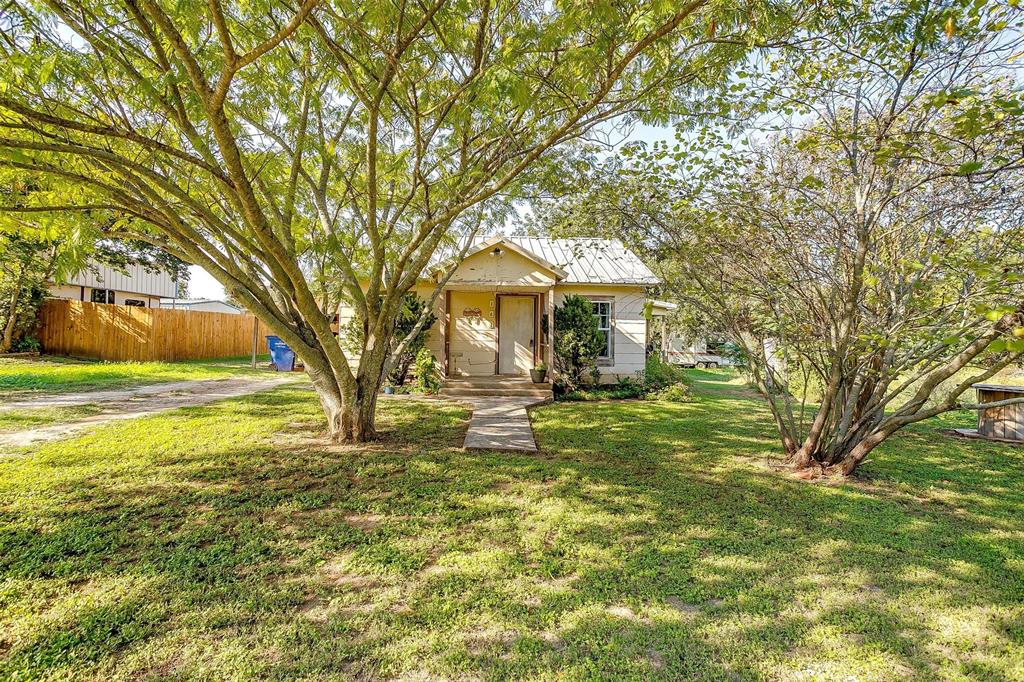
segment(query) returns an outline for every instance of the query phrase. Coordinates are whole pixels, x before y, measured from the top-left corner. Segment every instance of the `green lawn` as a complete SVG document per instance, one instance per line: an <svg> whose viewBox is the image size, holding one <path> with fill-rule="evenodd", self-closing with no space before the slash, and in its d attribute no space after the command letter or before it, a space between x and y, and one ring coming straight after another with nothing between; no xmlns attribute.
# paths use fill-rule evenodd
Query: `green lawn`
<svg viewBox="0 0 1024 682"><path fill-rule="evenodd" d="M174 362L107 362L76 360L53 356L43 356L39 358L0 358L0 397L23 397L35 392L54 392L117 388L124 386L185 380L221 379L253 372L249 365L250 357L213 360ZM268 355L259 358L260 370L267 361Z"/></svg>
<svg viewBox="0 0 1024 682"><path fill-rule="evenodd" d="M547 679L1024 680L1024 448L949 439L935 429L970 417L923 425L881 448L856 483L798 482L764 465L776 449L766 410L727 372L693 371L697 401L685 404L638 402L556 404L533 413L542 455L466 452L458 449L467 413L442 401L382 400L380 425L389 431L383 441L360 448L326 447L314 432L321 420L313 394L292 388L106 427L71 441L47 444L0 463L0 679Z"/></svg>
<svg viewBox="0 0 1024 682"><path fill-rule="evenodd" d="M0 410L0 433L30 429L38 427L78 420L102 413L102 409L98 404L89 403L80 405L54 408L38 408L18 410Z"/></svg>

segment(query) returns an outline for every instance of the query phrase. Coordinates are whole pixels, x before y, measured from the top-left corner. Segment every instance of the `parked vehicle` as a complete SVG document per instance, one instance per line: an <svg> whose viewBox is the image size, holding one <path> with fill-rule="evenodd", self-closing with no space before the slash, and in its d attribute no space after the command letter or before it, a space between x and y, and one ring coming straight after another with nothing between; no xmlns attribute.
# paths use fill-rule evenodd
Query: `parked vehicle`
<svg viewBox="0 0 1024 682"><path fill-rule="evenodd" d="M734 366L735 362L729 356L722 354L725 344L712 342L702 339L693 342L676 337L669 339L665 353L665 360L672 364L687 368L698 368L702 369Z"/></svg>
<svg viewBox="0 0 1024 682"><path fill-rule="evenodd" d="M728 367L734 364L730 358L712 353L702 353L691 351L678 351L668 350L666 359L669 363L683 367L690 368L698 368L702 369L707 368Z"/></svg>

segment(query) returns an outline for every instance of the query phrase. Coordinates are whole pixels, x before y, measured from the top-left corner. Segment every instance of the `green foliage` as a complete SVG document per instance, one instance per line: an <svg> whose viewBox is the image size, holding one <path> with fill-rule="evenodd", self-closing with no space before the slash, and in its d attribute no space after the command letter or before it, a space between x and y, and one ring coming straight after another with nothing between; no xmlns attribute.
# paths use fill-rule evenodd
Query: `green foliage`
<svg viewBox="0 0 1024 682"><path fill-rule="evenodd" d="M0 341L0 352L8 350L13 352L40 351L39 341L32 334L35 328L39 309L45 297L46 289L43 285L27 278L13 279L0 275L0 334L9 335L9 347ZM0 274L7 269L0 266Z"/></svg>
<svg viewBox="0 0 1024 682"><path fill-rule="evenodd" d="M249 357L208 361L166 362L112 362L76 360L48 356L39 359L0 358L0 397L26 396L34 392L56 393L60 392L111 389L127 386L189 380L203 380L220 379L258 374L261 370L252 370L249 365Z"/></svg>
<svg viewBox="0 0 1024 682"><path fill-rule="evenodd" d="M870 484L809 485L763 464L778 449L771 414L732 372L690 372L699 402L680 404L633 401L550 405L533 410L530 417L543 454L461 450L468 411L445 401L381 400L381 426L388 436L368 446L322 447L320 406L309 390L287 388L101 427L73 439L32 445L24 454L0 460L0 595L7 639L0 661L0 679L125 682L163 677L184 680L329 679L440 678L607 680L844 680L1015 681L1022 664L1020 617L1024 580L1017 566L1024 529L1024 469L1018 447L948 438L937 430L975 424L969 413L919 426L884 444L869 463Z"/></svg>
<svg viewBox="0 0 1024 682"><path fill-rule="evenodd" d="M108 211L114 218L107 236L142 237L206 268L235 300L274 323L279 335L301 357L329 364L316 386L368 410L391 357L362 352L356 369L333 338L330 320L340 300L350 300L384 348L389 346L403 296L436 265L481 231L500 224L564 166L600 149L591 139L613 122L666 124L671 118L718 108L708 100L710 85L726 81L754 45L783 36L804 17L780 0L665 1L605 0L397 3L345 0L329 3L214 2L121 3L71 0L57 4L19 2L17 11L0 14L0 115L6 132L0 139L0 163L32 177L60 180L60 187L31 208L55 212Z"/></svg>
<svg viewBox="0 0 1024 682"><path fill-rule="evenodd" d="M575 391L582 387L585 375L596 370L596 360L605 343L590 300L581 296L570 294L564 298L561 306L556 306L554 312L554 354L555 364L559 374L559 380L567 391Z"/></svg>
<svg viewBox="0 0 1024 682"><path fill-rule="evenodd" d="M679 381L647 394L647 399L669 402L681 403L690 402L693 398L690 386L685 381Z"/></svg>
<svg viewBox="0 0 1024 682"><path fill-rule="evenodd" d="M581 401L639 399L665 400L679 402L687 402L689 394L686 371L673 365L663 362L656 356L651 356L646 360L645 369L637 373L637 377L621 376L611 386L601 386L597 385L570 389L565 386L559 386L557 396L560 401Z"/></svg>
<svg viewBox="0 0 1024 682"><path fill-rule="evenodd" d="M441 378L440 365L429 349L424 347L419 350L416 355L414 369L414 390L421 393L435 394L441 389Z"/></svg>
<svg viewBox="0 0 1024 682"><path fill-rule="evenodd" d="M436 313L430 311L418 333L408 343L403 353L398 356L387 380L391 385L399 387L405 384L410 369L420 350L426 347L432 326L437 320ZM395 319L392 337L392 343L395 347L412 332L428 304L426 300L411 292L404 295L401 307ZM359 355L364 347L364 321L356 314L344 326L340 331L342 347L353 356Z"/></svg>
<svg viewBox="0 0 1024 682"><path fill-rule="evenodd" d="M23 334L12 343L11 351L17 353L38 353L42 351L42 345L40 340L35 336L27 334Z"/></svg>
<svg viewBox="0 0 1024 682"><path fill-rule="evenodd" d="M35 327L38 311L46 292L46 283L60 267L67 254L62 245L14 233L0 231L0 352L20 349L27 343L26 338Z"/></svg>
<svg viewBox="0 0 1024 682"><path fill-rule="evenodd" d="M684 381L686 376L685 370L675 365L665 362L656 354L652 354L647 358L643 372L643 381L646 391L659 391L665 388Z"/></svg>
<svg viewBox="0 0 1024 682"><path fill-rule="evenodd" d="M405 383L410 366L418 357L421 350L425 349L430 333L430 329L437 319L436 313L429 311L419 332L409 341L404 351L396 360L389 379L393 385L400 386ZM424 311L428 302L413 293L407 293L403 298L403 305L396 320L394 338L397 342L401 342L412 332Z"/></svg>
<svg viewBox="0 0 1024 682"><path fill-rule="evenodd" d="M690 400L690 389L687 383L687 376L686 371L679 367L663 361L658 355L651 355L647 359L643 373L643 389L644 395L647 399L674 402L686 402Z"/></svg>

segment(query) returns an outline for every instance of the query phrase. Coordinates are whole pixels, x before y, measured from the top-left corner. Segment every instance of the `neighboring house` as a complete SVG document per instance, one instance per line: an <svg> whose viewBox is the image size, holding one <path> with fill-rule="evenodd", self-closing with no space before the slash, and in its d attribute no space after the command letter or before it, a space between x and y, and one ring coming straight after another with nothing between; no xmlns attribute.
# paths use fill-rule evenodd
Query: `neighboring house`
<svg viewBox="0 0 1024 682"><path fill-rule="evenodd" d="M107 266L96 266L85 270L64 284L48 283L49 297L68 299L90 302L147 307L160 307L161 298L176 296L177 285L168 273L163 271L151 272L139 265L129 265L124 273Z"/></svg>
<svg viewBox="0 0 1024 682"><path fill-rule="evenodd" d="M609 382L624 376L632 376L644 368L649 335L647 315L648 289L660 282L639 258L617 241L598 239L555 239L520 237L493 237L470 248L434 305L438 320L431 330L428 346L441 363L447 378L505 375L524 375L541 361L553 368L552 341L553 310L570 293L589 298L607 342L597 361L603 382ZM443 275L439 269L415 288L416 293L426 300ZM353 309L344 303L338 313L342 328L353 315Z"/></svg>
<svg viewBox="0 0 1024 682"><path fill-rule="evenodd" d="M165 298L160 300L160 307L167 309L174 309L194 311L213 312L239 314L244 313L241 309L233 305L222 300L212 299L183 299Z"/></svg>

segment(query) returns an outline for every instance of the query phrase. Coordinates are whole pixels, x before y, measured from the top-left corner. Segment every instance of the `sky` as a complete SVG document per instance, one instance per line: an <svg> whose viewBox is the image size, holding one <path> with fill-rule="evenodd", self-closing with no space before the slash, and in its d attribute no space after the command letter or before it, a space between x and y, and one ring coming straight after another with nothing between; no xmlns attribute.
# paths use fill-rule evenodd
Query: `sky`
<svg viewBox="0 0 1024 682"><path fill-rule="evenodd" d="M194 265L190 267L189 298L199 298L221 300L225 299L225 292L223 286L202 268Z"/></svg>
<svg viewBox="0 0 1024 682"><path fill-rule="evenodd" d="M223 286L201 267L194 265L190 267L189 298L224 300L225 292ZM636 141L643 141L649 143L661 140L674 140L674 131L670 126L665 128L640 125L634 128L622 139L621 143Z"/></svg>

